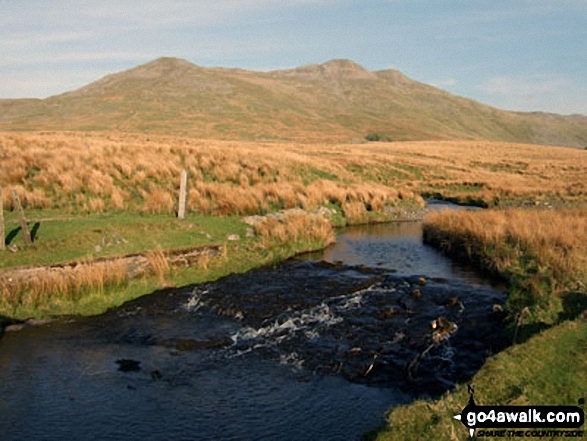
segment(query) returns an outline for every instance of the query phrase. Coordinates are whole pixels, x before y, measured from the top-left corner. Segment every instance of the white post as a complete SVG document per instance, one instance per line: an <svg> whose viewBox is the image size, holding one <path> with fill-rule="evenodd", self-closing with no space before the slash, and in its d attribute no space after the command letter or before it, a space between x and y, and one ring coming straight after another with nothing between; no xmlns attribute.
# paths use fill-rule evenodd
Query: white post
<svg viewBox="0 0 587 441"><path fill-rule="evenodd" d="M185 219L186 215L187 193L187 170L183 169L180 175L180 193L179 197L178 218L181 219Z"/></svg>

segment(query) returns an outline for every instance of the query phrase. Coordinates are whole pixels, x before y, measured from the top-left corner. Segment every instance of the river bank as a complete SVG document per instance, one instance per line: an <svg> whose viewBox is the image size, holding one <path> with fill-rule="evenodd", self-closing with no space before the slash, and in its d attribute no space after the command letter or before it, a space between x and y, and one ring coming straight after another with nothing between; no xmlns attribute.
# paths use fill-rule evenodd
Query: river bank
<svg viewBox="0 0 587 441"><path fill-rule="evenodd" d="M106 216L103 223L98 219L77 221L81 227L77 234L83 238L62 243L59 227L53 234L51 222L42 220L49 239L35 250L25 248L8 257L4 264L19 263L28 258L37 265L15 266L0 270L0 330L7 326L16 325L14 329L63 315L95 315L144 294L167 287L214 280L231 273L240 272L284 260L299 253L320 250L334 241L334 228L353 223L370 223L421 220L428 210L419 206L406 205L401 207L386 207L380 212L367 212L364 218L348 220L340 209L323 207L313 213L299 209L287 210L262 216L251 216L242 219L197 217L188 222L168 221L156 218L155 222L126 216L121 219ZM149 251L140 252L140 236L133 236L135 230L144 230L149 239L141 246L151 247ZM63 257L81 255L89 248L94 248L92 255L78 260L62 261ZM61 229L68 233L78 224L73 224ZM195 243L196 246L176 248L178 244ZM153 247L153 243L166 243L168 248ZM118 255L121 250L135 251L128 254ZM71 243L70 252L63 248ZM57 219L52 222L71 222Z"/></svg>
<svg viewBox="0 0 587 441"><path fill-rule="evenodd" d="M426 241L457 259L465 258L509 281L509 293L505 311L508 316L510 340L513 346L490 358L470 381L475 387L477 405L519 405L523 404L576 405L585 394L587 355L587 278L585 237L587 217L584 209L564 210L516 210L473 212L443 212L427 218L424 229ZM371 437L381 440L445 439L459 438L459 432L466 434L465 428L452 417L461 411L468 401L467 387L463 383L437 400L419 400L409 405L390 410L387 424Z"/></svg>
<svg viewBox="0 0 587 441"><path fill-rule="evenodd" d="M0 323L9 323L31 319L44 319L64 315L95 315L137 297L162 288L212 280L231 273L242 272L288 258L298 253L322 248L334 241L334 233L330 222L323 216L298 211L294 213L286 213L281 220L267 218L258 223L251 232L244 223L210 218L208 222L228 225L230 229L221 230L214 236L223 238L211 244L186 249L164 250L160 248L150 251L123 256L115 256L31 267L4 269L0 275ZM203 236L196 232L195 237Z"/></svg>

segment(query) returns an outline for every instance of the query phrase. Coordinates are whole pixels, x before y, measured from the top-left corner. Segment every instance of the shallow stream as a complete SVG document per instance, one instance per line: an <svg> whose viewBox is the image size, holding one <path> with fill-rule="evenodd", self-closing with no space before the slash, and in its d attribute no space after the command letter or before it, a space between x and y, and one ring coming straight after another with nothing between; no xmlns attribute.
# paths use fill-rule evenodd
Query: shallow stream
<svg viewBox="0 0 587 441"><path fill-rule="evenodd" d="M253 440L360 439L363 433L383 423L385 412L392 406L410 402L417 396L434 396L471 377L488 355L504 347L499 316L493 306L505 302L505 292L470 268L457 264L422 243L421 222L411 222L349 228L341 232L333 247L270 267L230 276L216 282L153 293L100 316L56 321L47 325L6 333L0 342L0 431L3 440L120 439L129 440L204 439Z"/></svg>

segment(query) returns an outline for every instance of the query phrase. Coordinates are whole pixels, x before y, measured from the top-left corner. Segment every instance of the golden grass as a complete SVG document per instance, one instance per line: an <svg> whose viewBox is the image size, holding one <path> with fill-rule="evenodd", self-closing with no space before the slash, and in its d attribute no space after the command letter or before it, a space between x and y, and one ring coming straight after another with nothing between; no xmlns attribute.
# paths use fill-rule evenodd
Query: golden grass
<svg viewBox="0 0 587 441"><path fill-rule="evenodd" d="M301 210L294 212L286 212L282 218L272 217L267 217L256 223L254 229L259 238L255 246L267 250L277 247L286 247L295 244L305 242L312 245L307 249L315 249L314 243L318 243L323 247L335 242L335 234L332 226L329 220L324 217L319 215L310 214Z"/></svg>
<svg viewBox="0 0 587 441"><path fill-rule="evenodd" d="M471 380L476 389L475 397L479 405L524 405L542 403L557 405L571 405L577 402L576 391L582 389L586 379L587 359L585 349L587 341L587 324L582 310L587 307L587 209L534 210L522 209L470 211L445 211L431 214L425 219L424 234L427 241L435 244L448 253L476 261L486 268L510 278L510 287L507 308L512 318L513 341L522 334L525 341L489 358L485 364ZM461 410L469 398L466 385L458 385L438 400L421 400L391 410L388 416L388 425L377 433L377 440L464 439L467 430L452 417Z"/></svg>
<svg viewBox="0 0 587 441"><path fill-rule="evenodd" d="M0 133L0 185L4 192L4 207L12 207L11 189L15 188L26 208L55 208L78 212L94 212L120 210L153 213L173 213L176 209L180 170L185 167L190 175L188 204L190 210L212 215L251 214L297 207L312 209L326 203L345 204L352 216L361 216L358 202L367 203L375 210L407 200L417 200L420 193L439 193L444 196L492 203L511 199L584 201L587 194L587 152L577 149L472 141L417 142L344 145L193 140L185 138L128 134L91 133Z"/></svg>
<svg viewBox="0 0 587 441"><path fill-rule="evenodd" d="M30 274L16 274L8 273L0 275L0 309L5 310L14 310L19 307L33 308L38 305L51 303L52 299L64 299L71 301L79 299L85 291L103 292L105 286L119 286L127 281L127 263L121 259L100 262L88 262L70 266L39 271L31 270Z"/></svg>
<svg viewBox="0 0 587 441"><path fill-rule="evenodd" d="M121 257L102 261L83 261L59 267L40 267L0 273L0 311L15 311L20 308L27 310L33 310L39 306L46 306L56 302L74 303L89 295L104 295L105 288L125 285L132 278L149 277L153 276L159 281L159 285L164 286L171 275L173 267L180 265L192 266L183 259L174 258L159 249L140 256ZM226 258L226 247L221 247L220 254L211 249L202 249L197 255L194 266L207 272L214 263Z"/></svg>
<svg viewBox="0 0 587 441"><path fill-rule="evenodd" d="M147 252L145 256L148 262L148 266L151 272L158 277L162 283L168 275L169 276L171 272L171 267L167 257L160 248L159 250Z"/></svg>
<svg viewBox="0 0 587 441"><path fill-rule="evenodd" d="M348 202L344 201L342 205L343 212L346 219L349 224L360 224L364 222L367 218L367 211L363 202Z"/></svg>
<svg viewBox="0 0 587 441"><path fill-rule="evenodd" d="M424 232L425 240L435 244L449 254L455 254L476 261L486 268L508 278L513 283L509 303L515 314L528 306L534 308L532 312L552 314L560 313L563 307L560 303L562 297L571 293L587 295L587 209L583 209L535 210L510 209L473 212L464 211L454 212L445 211L431 214L425 221Z"/></svg>

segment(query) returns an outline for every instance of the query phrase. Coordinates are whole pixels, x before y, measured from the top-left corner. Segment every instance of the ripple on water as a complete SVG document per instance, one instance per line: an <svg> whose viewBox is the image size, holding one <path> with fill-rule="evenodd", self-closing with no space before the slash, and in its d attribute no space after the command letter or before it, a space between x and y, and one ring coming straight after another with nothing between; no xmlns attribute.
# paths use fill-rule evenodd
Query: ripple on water
<svg viewBox="0 0 587 441"><path fill-rule="evenodd" d="M500 349L500 316L493 313L493 303L504 303L504 293L483 284L483 280L421 244L421 231L416 223L349 230L340 236L338 244L318 257L332 262L295 261L224 278L217 282L151 294L98 317L59 322L5 335L0 342L0 428L3 440L39 439L134 440L194 439L272 440L305 439L359 439L364 432L381 424L388 407L408 402L417 394L439 392L476 371L487 354ZM442 317L458 326L455 332L435 346L432 323ZM120 372L115 360L140 361L140 371ZM417 359L412 382L407 381L406 366ZM364 267L335 264L338 260ZM429 348L425 357L415 359Z"/></svg>

